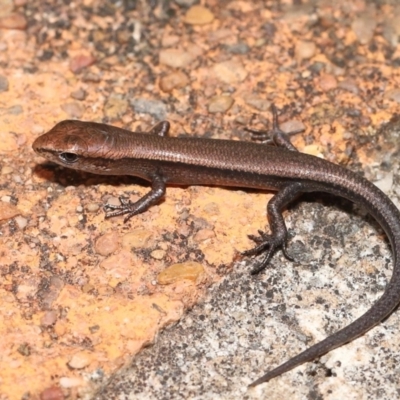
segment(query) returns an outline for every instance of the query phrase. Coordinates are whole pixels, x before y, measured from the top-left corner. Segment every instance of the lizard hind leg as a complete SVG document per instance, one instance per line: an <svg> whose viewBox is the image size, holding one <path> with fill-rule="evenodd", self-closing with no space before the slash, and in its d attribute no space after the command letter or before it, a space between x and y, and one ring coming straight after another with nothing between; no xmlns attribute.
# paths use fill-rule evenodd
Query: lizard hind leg
<svg viewBox="0 0 400 400"><path fill-rule="evenodd" d="M259 236L249 235L249 238L256 243L255 247L241 253L245 256L253 256L265 252L265 255L263 259L251 272L251 274L256 274L263 270L267 266L275 252L279 249L281 249L286 258L293 261L293 259L287 252L287 230L285 222L282 215L282 209L301 194L303 190L302 183L290 183L279 191L269 202L267 206L267 214L270 225L271 235L259 230Z"/></svg>
<svg viewBox="0 0 400 400"><path fill-rule="evenodd" d="M304 128L299 129L286 133L280 128L278 120L278 112L276 106L273 104L271 104L272 118L272 130L259 130L248 128L244 129L252 134L252 140L256 141L260 141L265 144L269 145L273 145L285 148L292 151L298 151L291 142L290 137L304 131Z"/></svg>

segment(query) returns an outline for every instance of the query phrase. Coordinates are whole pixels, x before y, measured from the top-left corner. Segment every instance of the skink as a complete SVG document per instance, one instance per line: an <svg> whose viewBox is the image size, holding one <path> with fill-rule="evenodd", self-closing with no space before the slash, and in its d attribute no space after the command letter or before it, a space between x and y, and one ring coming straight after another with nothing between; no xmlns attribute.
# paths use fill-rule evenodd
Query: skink
<svg viewBox="0 0 400 400"><path fill-rule="evenodd" d="M286 256L287 231L281 212L292 201L302 193L315 191L328 193L348 199L364 207L380 224L389 238L394 256L394 264L392 276L383 294L367 312L349 325L297 355L250 384L255 386L316 358L362 335L388 316L400 301L400 212L387 196L369 181L342 167L319 158L296 151L289 139L279 128L276 110L273 106L273 129L269 132L275 145L236 141L193 138L168 138L169 125L167 121L160 122L147 133L133 132L103 124L68 120L59 123L33 143L33 149L39 154L54 162L70 168L98 174L115 175L133 175L151 182L151 191L134 203L121 199L121 206L106 204L106 217L126 214L127 219L146 210L164 196L167 184L188 185L212 185L273 190L277 192L267 205L267 215L270 225L270 235L259 230L259 236L249 237L256 242L256 247L242 254L249 255L265 254L260 264L252 273L258 272L265 267L277 249L281 249ZM264 138L264 132L257 136Z"/></svg>

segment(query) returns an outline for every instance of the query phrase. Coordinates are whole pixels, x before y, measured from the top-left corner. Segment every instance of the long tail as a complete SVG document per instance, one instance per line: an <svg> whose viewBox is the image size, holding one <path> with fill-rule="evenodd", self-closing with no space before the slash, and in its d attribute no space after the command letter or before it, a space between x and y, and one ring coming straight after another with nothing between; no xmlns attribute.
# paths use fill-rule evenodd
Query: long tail
<svg viewBox="0 0 400 400"><path fill-rule="evenodd" d="M390 240L394 258L394 263L392 277L381 298L364 314L349 325L290 359L281 365L267 373L248 386L253 387L265 382L302 364L311 361L340 346L353 340L362 335L379 323L392 312L395 307L400 303L400 212L387 196L371 183L347 170L348 177L352 174L352 180L344 179L351 184L345 184L346 197L356 203L363 205L367 210L378 222L385 231ZM337 195L343 197L343 186L339 188L330 188L324 187L323 190ZM361 183L363 190L358 190Z"/></svg>

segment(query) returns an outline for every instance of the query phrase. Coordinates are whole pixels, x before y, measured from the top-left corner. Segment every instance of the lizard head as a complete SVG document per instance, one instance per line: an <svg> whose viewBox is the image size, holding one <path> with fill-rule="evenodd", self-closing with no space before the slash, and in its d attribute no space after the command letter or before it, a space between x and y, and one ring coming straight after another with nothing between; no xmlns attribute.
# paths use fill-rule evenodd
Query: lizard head
<svg viewBox="0 0 400 400"><path fill-rule="evenodd" d="M73 120L65 120L55 125L51 130L37 138L34 142L32 146L35 152L51 161L66 167L91 172L103 174L107 174L109 161L116 159L118 155L115 151L114 143L118 136L124 135L125 131L119 130L110 134L110 129L105 129L106 125L96 123Z"/></svg>

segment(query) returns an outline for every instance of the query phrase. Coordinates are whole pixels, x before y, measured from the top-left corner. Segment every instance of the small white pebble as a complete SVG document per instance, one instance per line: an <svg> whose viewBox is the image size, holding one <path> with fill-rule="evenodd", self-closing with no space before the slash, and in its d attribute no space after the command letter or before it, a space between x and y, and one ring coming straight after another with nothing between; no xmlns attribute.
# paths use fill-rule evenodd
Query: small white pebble
<svg viewBox="0 0 400 400"><path fill-rule="evenodd" d="M95 203L91 203L87 205L86 208L89 213L96 213L100 208L101 207L97 204Z"/></svg>
<svg viewBox="0 0 400 400"><path fill-rule="evenodd" d="M23 229L27 226L28 220L25 218L21 216L16 216L15 219L16 225L17 223L18 228L22 230Z"/></svg>
<svg viewBox="0 0 400 400"><path fill-rule="evenodd" d="M121 204L119 198L117 197L111 197L107 200L107 204L114 205L119 205Z"/></svg>
<svg viewBox="0 0 400 400"><path fill-rule="evenodd" d="M21 184L23 182L20 176L18 175L14 175L13 178L14 182L17 183Z"/></svg>
<svg viewBox="0 0 400 400"><path fill-rule="evenodd" d="M165 251L160 249L157 249L151 252L151 256L155 259L160 260L164 258L165 256Z"/></svg>
<svg viewBox="0 0 400 400"><path fill-rule="evenodd" d="M71 368L76 369L80 369L84 368L88 365L90 364L90 359L84 354L78 353L74 355L73 355L71 359L68 363L68 366Z"/></svg>
<svg viewBox="0 0 400 400"><path fill-rule="evenodd" d="M83 383L81 379L77 378L61 377L59 381L60 386L64 388L70 388L79 386Z"/></svg>

